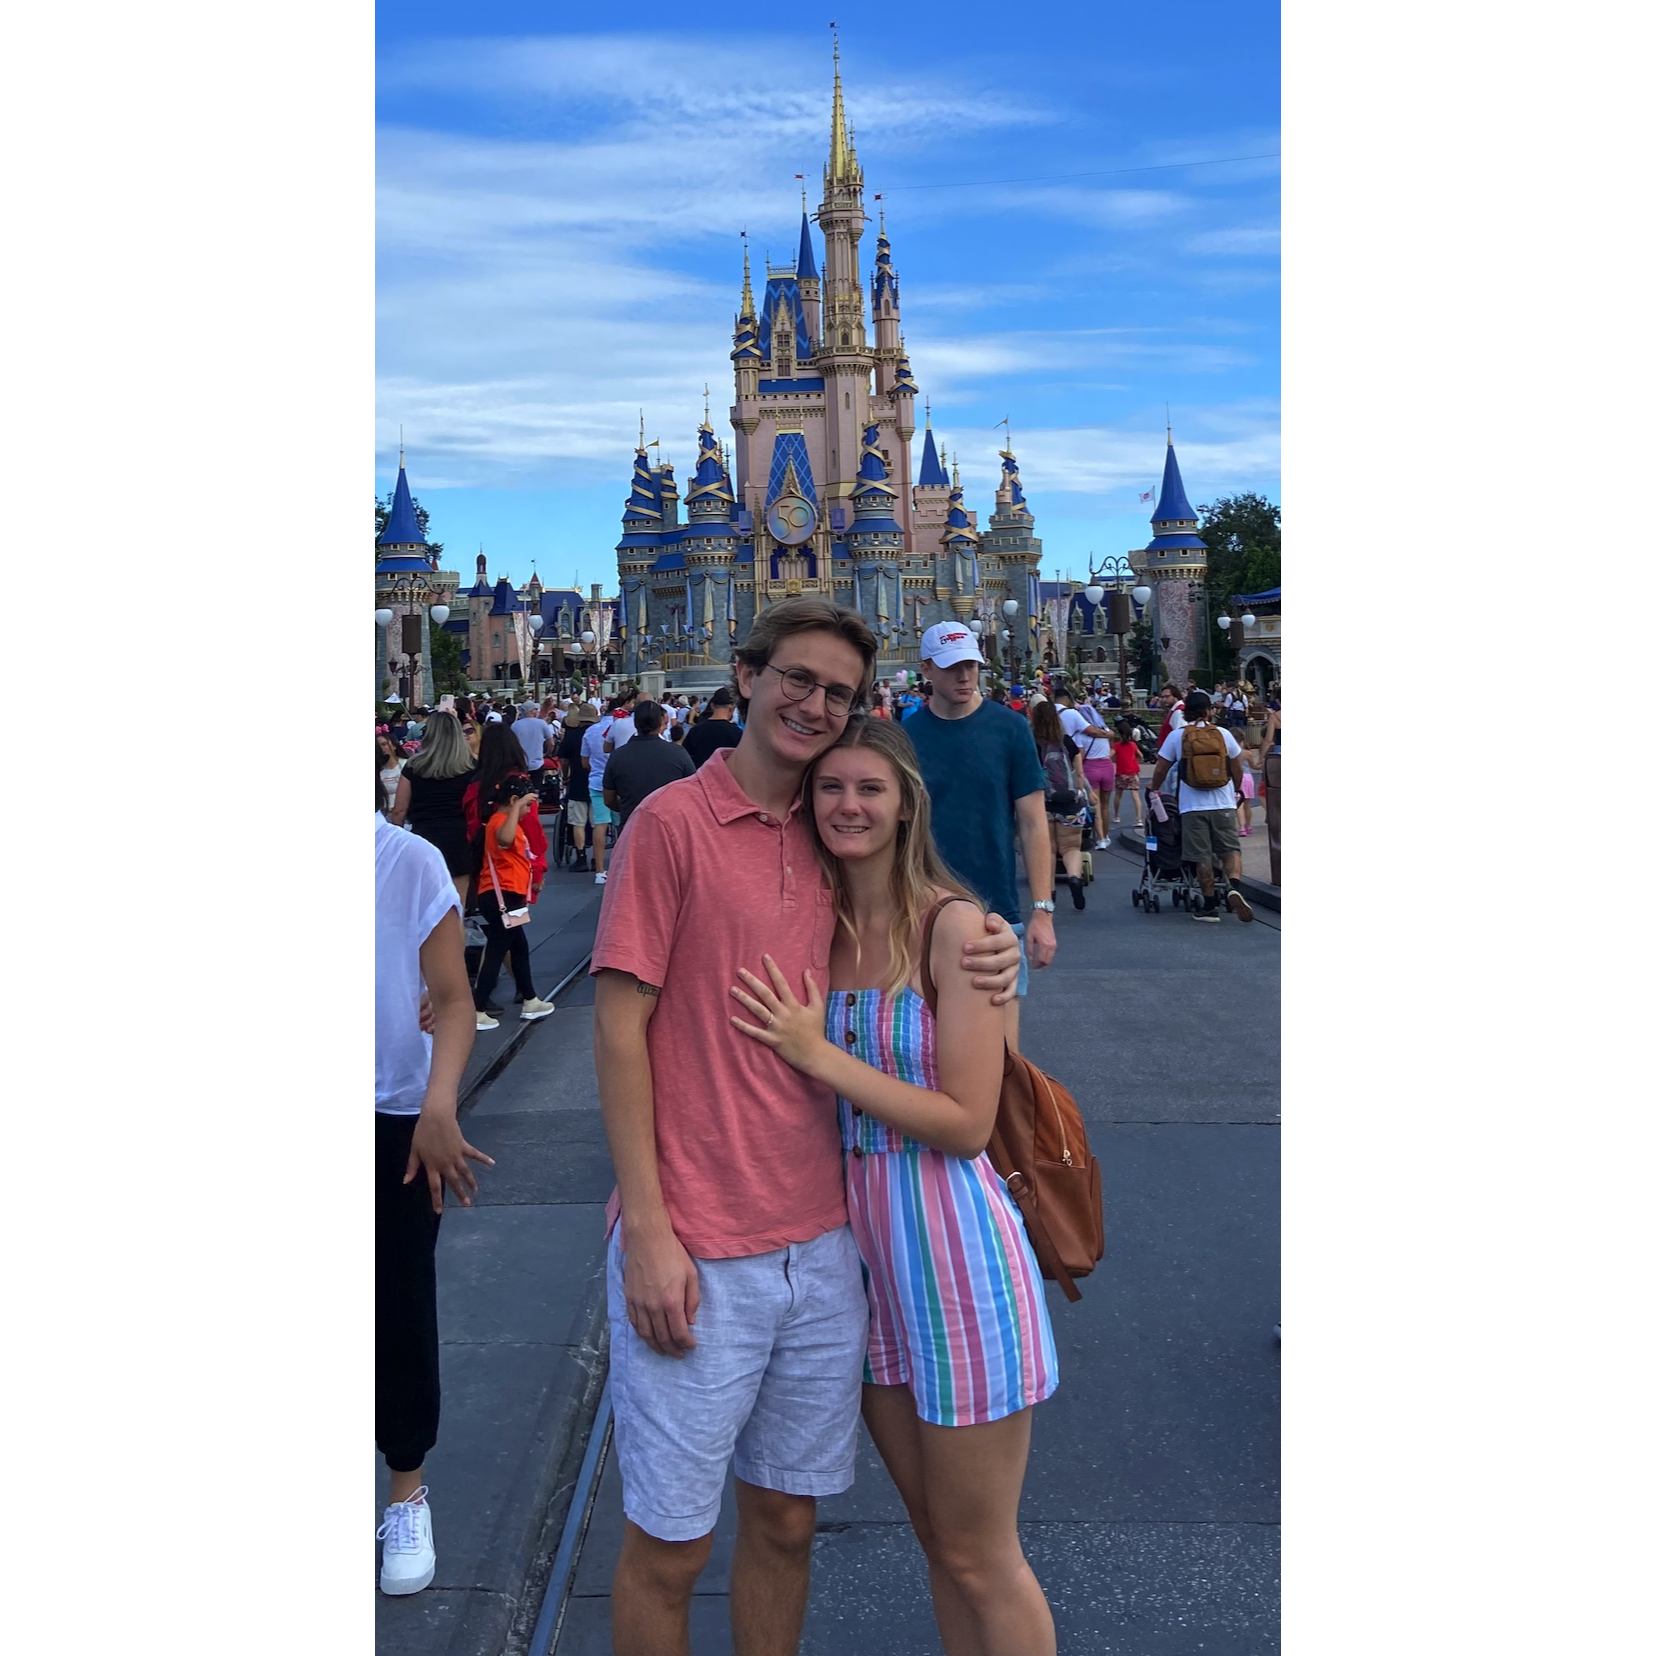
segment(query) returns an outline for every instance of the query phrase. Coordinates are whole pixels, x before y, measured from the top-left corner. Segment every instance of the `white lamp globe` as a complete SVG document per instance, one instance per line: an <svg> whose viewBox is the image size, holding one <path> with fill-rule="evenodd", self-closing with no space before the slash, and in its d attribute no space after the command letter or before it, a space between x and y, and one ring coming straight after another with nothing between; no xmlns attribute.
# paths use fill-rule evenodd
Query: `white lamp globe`
<svg viewBox="0 0 1656 1656"><path fill-rule="evenodd" d="M1104 588L1095 582L1084 589L1084 594L1089 604L1095 608L1100 605L1105 594Z"/></svg>
<svg viewBox="0 0 1656 1656"><path fill-rule="evenodd" d="M443 625L449 617L450 611L449 607L444 605L433 605L430 610L431 621L439 626Z"/></svg>
<svg viewBox="0 0 1656 1656"><path fill-rule="evenodd" d="M544 618L538 614L533 614L528 619L528 626L531 631L538 635L542 630L544 626Z"/></svg>
<svg viewBox="0 0 1656 1656"><path fill-rule="evenodd" d="M1232 625L1232 618L1225 615L1220 615L1216 621L1216 625L1222 630L1229 630Z"/></svg>
<svg viewBox="0 0 1656 1656"><path fill-rule="evenodd" d="M1241 622L1244 628L1253 628L1257 623L1257 618L1251 613L1244 613L1241 617ZM1355 618L1360 620L1360 616Z"/></svg>
<svg viewBox="0 0 1656 1656"><path fill-rule="evenodd" d="M979 619L974 618L968 622L969 630L975 635L981 635L983 628L983 622Z"/></svg>
<svg viewBox="0 0 1656 1656"><path fill-rule="evenodd" d="M1002 609L1008 620L1015 618L1018 613L1019 607L1018 600L1008 599L1003 602Z"/></svg>
<svg viewBox="0 0 1656 1656"><path fill-rule="evenodd" d="M374 613L374 618L377 625L383 628L388 626L394 618L394 612L387 608L379 608Z"/></svg>
<svg viewBox="0 0 1656 1656"><path fill-rule="evenodd" d="M1000 635L1001 639L1004 641L1009 641L1011 637L1010 629L1002 629Z"/></svg>
<svg viewBox="0 0 1656 1656"><path fill-rule="evenodd" d="M590 648L594 644L596 636L591 630L585 630L580 635L582 643Z"/></svg>
<svg viewBox="0 0 1656 1656"><path fill-rule="evenodd" d="M1152 589L1146 585L1141 585L1134 588L1132 594L1133 600L1142 607L1150 602L1153 595Z"/></svg>

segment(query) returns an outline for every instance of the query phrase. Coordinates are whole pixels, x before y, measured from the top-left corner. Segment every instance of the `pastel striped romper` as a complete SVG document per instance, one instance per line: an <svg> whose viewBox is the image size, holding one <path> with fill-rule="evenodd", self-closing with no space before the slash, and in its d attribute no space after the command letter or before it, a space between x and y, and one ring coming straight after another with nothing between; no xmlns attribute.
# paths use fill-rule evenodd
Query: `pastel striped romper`
<svg viewBox="0 0 1656 1656"><path fill-rule="evenodd" d="M865 1383L910 1385L921 1419L946 1426L988 1423L1049 1397L1058 1383L1056 1354L1041 1278L1018 1208L984 1153L967 1160L928 1147L856 1110L842 1096L838 1102L850 1223L863 1261L872 1317ZM914 987L894 993L871 990L833 991L828 998L827 1037L844 1050L902 1081L937 1091L936 1030L932 1013Z"/></svg>

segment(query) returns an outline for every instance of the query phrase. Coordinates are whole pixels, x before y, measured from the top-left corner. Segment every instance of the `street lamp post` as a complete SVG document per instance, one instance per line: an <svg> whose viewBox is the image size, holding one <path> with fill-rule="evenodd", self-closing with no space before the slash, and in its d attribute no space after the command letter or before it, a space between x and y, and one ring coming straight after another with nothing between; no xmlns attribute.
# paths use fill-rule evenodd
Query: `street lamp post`
<svg viewBox="0 0 1656 1656"><path fill-rule="evenodd" d="M1018 653L1012 640L1015 621L1020 607L1017 600L1009 598L1002 603L1002 610L1007 622L1007 628L1003 630L1003 637L1008 640L1009 669L1015 674Z"/></svg>
<svg viewBox="0 0 1656 1656"><path fill-rule="evenodd" d="M1132 588L1129 599L1128 585L1135 577L1130 561L1126 556L1105 557L1096 567L1089 561L1089 585L1086 589L1087 600L1097 609L1108 597L1107 630L1117 638L1119 694L1124 701L1127 687L1125 639L1133 623L1132 604L1137 603L1142 608L1153 595L1145 585ZM1111 582L1112 590L1106 592L1102 581Z"/></svg>
<svg viewBox="0 0 1656 1656"><path fill-rule="evenodd" d="M1245 612L1238 616L1230 616L1222 614L1216 618L1216 625L1221 632L1226 634L1233 646L1239 649L1246 641L1246 633L1257 625L1257 617L1250 612ZM1239 677L1241 670L1239 661L1238 666Z"/></svg>

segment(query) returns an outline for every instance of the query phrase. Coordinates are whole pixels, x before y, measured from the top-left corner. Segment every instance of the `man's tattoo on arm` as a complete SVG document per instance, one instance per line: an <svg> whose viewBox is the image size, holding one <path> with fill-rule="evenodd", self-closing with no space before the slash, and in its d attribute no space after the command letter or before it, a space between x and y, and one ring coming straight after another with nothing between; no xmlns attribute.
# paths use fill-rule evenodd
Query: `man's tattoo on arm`
<svg viewBox="0 0 1656 1656"><path fill-rule="evenodd" d="M635 980L635 986L637 993L643 996L654 998L658 998L660 993L660 987L646 983L641 980Z"/></svg>

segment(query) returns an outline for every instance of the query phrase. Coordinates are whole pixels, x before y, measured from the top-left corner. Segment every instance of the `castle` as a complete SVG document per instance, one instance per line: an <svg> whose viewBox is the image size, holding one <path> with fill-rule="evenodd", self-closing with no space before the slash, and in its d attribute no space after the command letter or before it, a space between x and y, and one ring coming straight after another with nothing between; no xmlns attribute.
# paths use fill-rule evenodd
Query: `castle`
<svg viewBox="0 0 1656 1656"><path fill-rule="evenodd" d="M762 301L755 302L749 257L744 247L742 296L733 331L732 456L703 412L695 469L682 503L671 462L651 463L642 423L617 551L622 671L664 670L674 687L718 682L757 613L788 595L817 592L862 613L881 640L881 673L918 658L923 629L943 619L977 620L991 658L1006 627L1014 659L1027 659L1037 635L1041 548L1009 438L988 529L964 506L957 462L950 476L927 415L918 477L911 473L917 387L901 328L900 283L882 213L872 276L872 342L857 257L864 229L863 176L845 109L836 46L829 147L816 223L824 244L819 268L809 210L803 204L798 255L793 265L767 265ZM1007 598L1019 604L1011 621L1003 613Z"/></svg>

